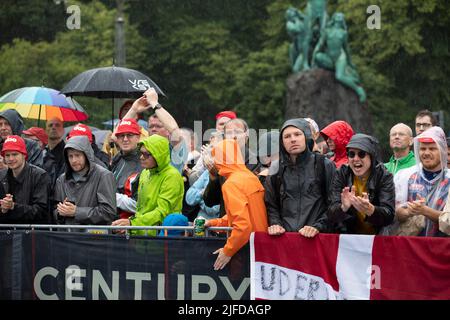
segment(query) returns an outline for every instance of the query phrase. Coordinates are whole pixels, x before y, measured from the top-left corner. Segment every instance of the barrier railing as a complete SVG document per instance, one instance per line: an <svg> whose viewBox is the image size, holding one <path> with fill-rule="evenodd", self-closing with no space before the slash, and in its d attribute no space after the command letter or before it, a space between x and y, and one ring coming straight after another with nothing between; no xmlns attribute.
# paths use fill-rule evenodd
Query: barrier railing
<svg viewBox="0 0 450 320"><path fill-rule="evenodd" d="M112 234L121 235L118 233L114 233L114 230L125 230L125 236L130 236L129 230L168 230L182 230L194 233L194 226L120 226L98 225L44 225L22 224L0 224L0 229L8 229L19 230L28 229L32 231L42 229L53 231L53 229L64 229L68 231L68 232L72 232L72 229L79 230L86 230L86 232L93 234ZM205 237L208 237L210 231L225 231L228 238L229 232L233 229L230 227L205 227Z"/></svg>

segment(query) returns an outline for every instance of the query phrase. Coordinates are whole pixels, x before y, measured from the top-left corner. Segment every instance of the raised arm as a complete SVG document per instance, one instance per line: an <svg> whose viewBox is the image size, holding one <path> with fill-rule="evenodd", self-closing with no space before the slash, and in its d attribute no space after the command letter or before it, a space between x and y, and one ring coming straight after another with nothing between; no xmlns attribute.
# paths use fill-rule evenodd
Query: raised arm
<svg viewBox="0 0 450 320"><path fill-rule="evenodd" d="M132 118L137 119L138 114L142 113L150 109L153 109L158 118L167 130L172 134L172 132L179 128L178 124L171 114L160 105L158 101L158 94L154 88L149 88L144 94L144 95L135 101L130 109L124 117L125 118Z"/></svg>

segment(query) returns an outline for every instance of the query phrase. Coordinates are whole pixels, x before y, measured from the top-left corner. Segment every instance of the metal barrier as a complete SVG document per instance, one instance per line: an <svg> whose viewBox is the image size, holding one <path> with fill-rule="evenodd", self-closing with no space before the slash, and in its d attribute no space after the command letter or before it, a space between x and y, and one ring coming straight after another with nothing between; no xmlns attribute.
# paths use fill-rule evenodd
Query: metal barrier
<svg viewBox="0 0 450 320"><path fill-rule="evenodd" d="M125 236L130 237L129 230L181 230L188 231L193 233L194 229L194 226L121 226L99 225L44 225L22 224L0 224L0 229L9 229L18 230L28 229L32 231L41 229L45 229L51 231L54 229L65 229L69 232L72 232L72 229L79 230L86 230L87 233L94 234L112 234L121 235L112 231L116 230L125 230ZM229 232L233 229L230 227L205 227L205 237L208 237L210 231L225 231L228 238Z"/></svg>

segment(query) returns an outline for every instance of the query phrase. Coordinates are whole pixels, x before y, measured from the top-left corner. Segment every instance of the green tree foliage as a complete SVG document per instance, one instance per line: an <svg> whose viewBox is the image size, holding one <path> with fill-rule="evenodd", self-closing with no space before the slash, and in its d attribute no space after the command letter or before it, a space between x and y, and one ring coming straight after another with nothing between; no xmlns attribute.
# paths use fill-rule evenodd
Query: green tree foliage
<svg viewBox="0 0 450 320"><path fill-rule="evenodd" d="M49 41L53 40L56 34L65 28L65 9L63 3L56 5L53 0L2 0L0 3L0 46L7 43L11 43L14 38L19 38L33 42L42 40Z"/></svg>
<svg viewBox="0 0 450 320"><path fill-rule="evenodd" d="M83 3L71 2L79 5L81 10L81 28L77 30L65 30L56 34L55 39L50 42L45 41L31 42L27 40L16 38L12 42L1 47L0 52L0 61L8 61L0 66L0 89L1 95L16 88L27 86L44 86L60 90L71 78L88 69L112 65L114 52L114 22L116 14L115 9L108 10L101 2L96 2ZM111 101L89 98L75 97L85 108L90 116L89 123L99 127L104 120L111 119ZM126 29L128 50L127 54L128 66L132 68L139 68L139 64L146 59L140 47L145 47L147 42L140 36L135 28L131 26Z"/></svg>
<svg viewBox="0 0 450 320"><path fill-rule="evenodd" d="M248 77L236 74L247 63L250 53L262 50L265 36L261 30L268 16L266 6L270 1L253 0L247 1L232 0L224 1L183 1L157 0L159 1L136 2L132 1L129 5L129 13L143 35L147 36L150 40L148 67L144 68L148 75L155 79L168 94L168 99L164 102L182 125L192 126L193 120L202 120L204 128L214 126L214 116L218 111L226 109L242 110L243 117L249 109L241 107L244 100L249 101L247 94L255 84L243 88L238 85L245 81L248 86Z"/></svg>

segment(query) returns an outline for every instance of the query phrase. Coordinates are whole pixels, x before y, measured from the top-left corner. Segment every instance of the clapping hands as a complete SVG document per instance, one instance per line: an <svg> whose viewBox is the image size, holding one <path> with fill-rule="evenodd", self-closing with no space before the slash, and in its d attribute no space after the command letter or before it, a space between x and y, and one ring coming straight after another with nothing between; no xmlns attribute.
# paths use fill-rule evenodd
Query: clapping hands
<svg viewBox="0 0 450 320"><path fill-rule="evenodd" d="M347 212L350 207L352 206L359 212L366 214L367 216L371 216L374 212L375 208L373 204L370 203L369 198L367 193L363 193L362 196L356 196L354 186L350 187L345 187L341 193L341 207L344 212Z"/></svg>

